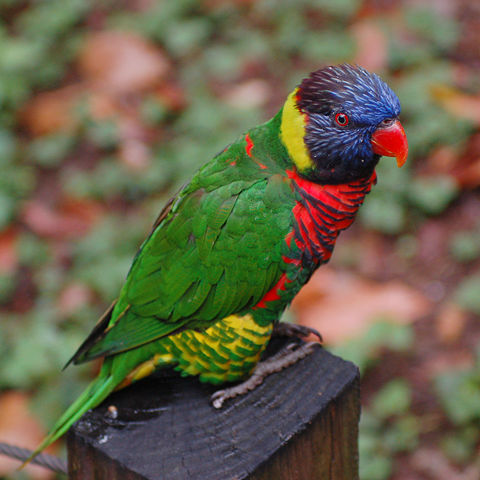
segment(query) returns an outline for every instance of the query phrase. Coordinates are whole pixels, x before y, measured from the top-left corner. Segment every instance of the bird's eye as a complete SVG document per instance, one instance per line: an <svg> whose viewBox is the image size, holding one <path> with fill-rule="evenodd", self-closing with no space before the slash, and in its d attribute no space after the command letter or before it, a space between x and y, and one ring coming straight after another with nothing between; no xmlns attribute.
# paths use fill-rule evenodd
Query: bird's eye
<svg viewBox="0 0 480 480"><path fill-rule="evenodd" d="M386 118L388 119L384 119L381 123L382 128L383 127L387 127L391 125L395 122L395 118Z"/></svg>
<svg viewBox="0 0 480 480"><path fill-rule="evenodd" d="M335 121L338 125L343 127L344 126L348 125L349 121L349 119L347 115L343 113L337 113L335 116Z"/></svg>

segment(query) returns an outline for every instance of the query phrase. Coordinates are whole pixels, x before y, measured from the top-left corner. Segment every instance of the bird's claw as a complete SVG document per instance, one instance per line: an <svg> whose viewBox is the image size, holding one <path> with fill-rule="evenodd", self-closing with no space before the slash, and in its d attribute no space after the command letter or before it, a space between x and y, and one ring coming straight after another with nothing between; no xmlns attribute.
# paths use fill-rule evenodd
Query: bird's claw
<svg viewBox="0 0 480 480"><path fill-rule="evenodd" d="M319 339L320 343L323 343L323 339L321 334L315 329L307 326L284 322L279 322L274 326L273 335L277 336L298 337L305 338L311 335L315 335Z"/></svg>
<svg viewBox="0 0 480 480"><path fill-rule="evenodd" d="M223 398L223 393L224 395L225 390L218 390L210 397L210 401L212 404L213 408L218 408L216 409L222 408L225 398Z"/></svg>
<svg viewBox="0 0 480 480"><path fill-rule="evenodd" d="M229 398L226 394L226 390L219 390L212 394L210 399L212 406L216 409L221 409L225 401Z"/></svg>
<svg viewBox="0 0 480 480"><path fill-rule="evenodd" d="M290 343L270 358L258 363L250 377L243 382L235 386L215 392L211 397L212 406L216 409L221 409L225 401L237 397L235 396L243 395L259 386L267 376L273 373L278 372L291 365L310 354L314 351L314 349L322 346L317 342L309 342L304 344Z"/></svg>

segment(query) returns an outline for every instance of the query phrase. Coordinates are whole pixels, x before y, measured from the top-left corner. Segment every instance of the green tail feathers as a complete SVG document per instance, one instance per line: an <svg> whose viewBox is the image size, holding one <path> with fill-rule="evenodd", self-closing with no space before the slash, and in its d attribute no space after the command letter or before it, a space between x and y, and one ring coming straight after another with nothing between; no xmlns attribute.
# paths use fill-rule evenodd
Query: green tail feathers
<svg viewBox="0 0 480 480"><path fill-rule="evenodd" d="M43 450L67 432L74 423L81 418L85 412L101 403L115 388L119 381L107 371L105 375L101 375L91 383L74 403L70 406L53 427L48 435L23 464L21 465L20 470L24 467Z"/></svg>
<svg viewBox="0 0 480 480"><path fill-rule="evenodd" d="M80 396L65 412L53 427L48 435L23 464L20 468L23 468L27 464L47 447L67 432L74 423L78 420L89 410L97 406L111 394L125 379L128 374L137 366L153 356L151 348L143 348L130 350L130 351L105 358L98 377L91 382Z"/></svg>

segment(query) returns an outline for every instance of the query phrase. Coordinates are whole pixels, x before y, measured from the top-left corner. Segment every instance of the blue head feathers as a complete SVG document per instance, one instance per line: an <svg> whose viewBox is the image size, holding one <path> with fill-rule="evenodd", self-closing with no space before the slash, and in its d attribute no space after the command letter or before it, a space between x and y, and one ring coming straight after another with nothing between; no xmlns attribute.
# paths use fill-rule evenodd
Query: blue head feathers
<svg viewBox="0 0 480 480"><path fill-rule="evenodd" d="M304 140L315 164L315 169L309 174L324 183L341 183L371 175L380 157L372 151L371 136L378 126L397 118L400 112L399 100L390 87L377 76L358 66L344 64L337 66L329 66L311 73L300 85L297 96L297 108L307 115L308 121Z"/></svg>

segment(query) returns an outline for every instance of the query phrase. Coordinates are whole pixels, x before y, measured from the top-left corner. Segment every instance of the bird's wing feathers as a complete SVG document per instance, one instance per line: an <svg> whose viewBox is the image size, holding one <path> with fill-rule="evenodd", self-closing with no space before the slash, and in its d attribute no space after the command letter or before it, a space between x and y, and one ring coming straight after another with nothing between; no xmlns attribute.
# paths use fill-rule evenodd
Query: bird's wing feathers
<svg viewBox="0 0 480 480"><path fill-rule="evenodd" d="M289 226L292 205L284 199L292 197L285 176L260 173L258 168L229 169L229 157L224 154L208 164L177 197L142 246L133 264L107 327L102 331L97 331L96 339L89 338L88 345L82 345L72 360L76 363L127 350L180 331L184 328L203 329L222 318L254 306L277 282L282 272L281 251ZM278 224L272 225L272 218L278 219Z"/></svg>

